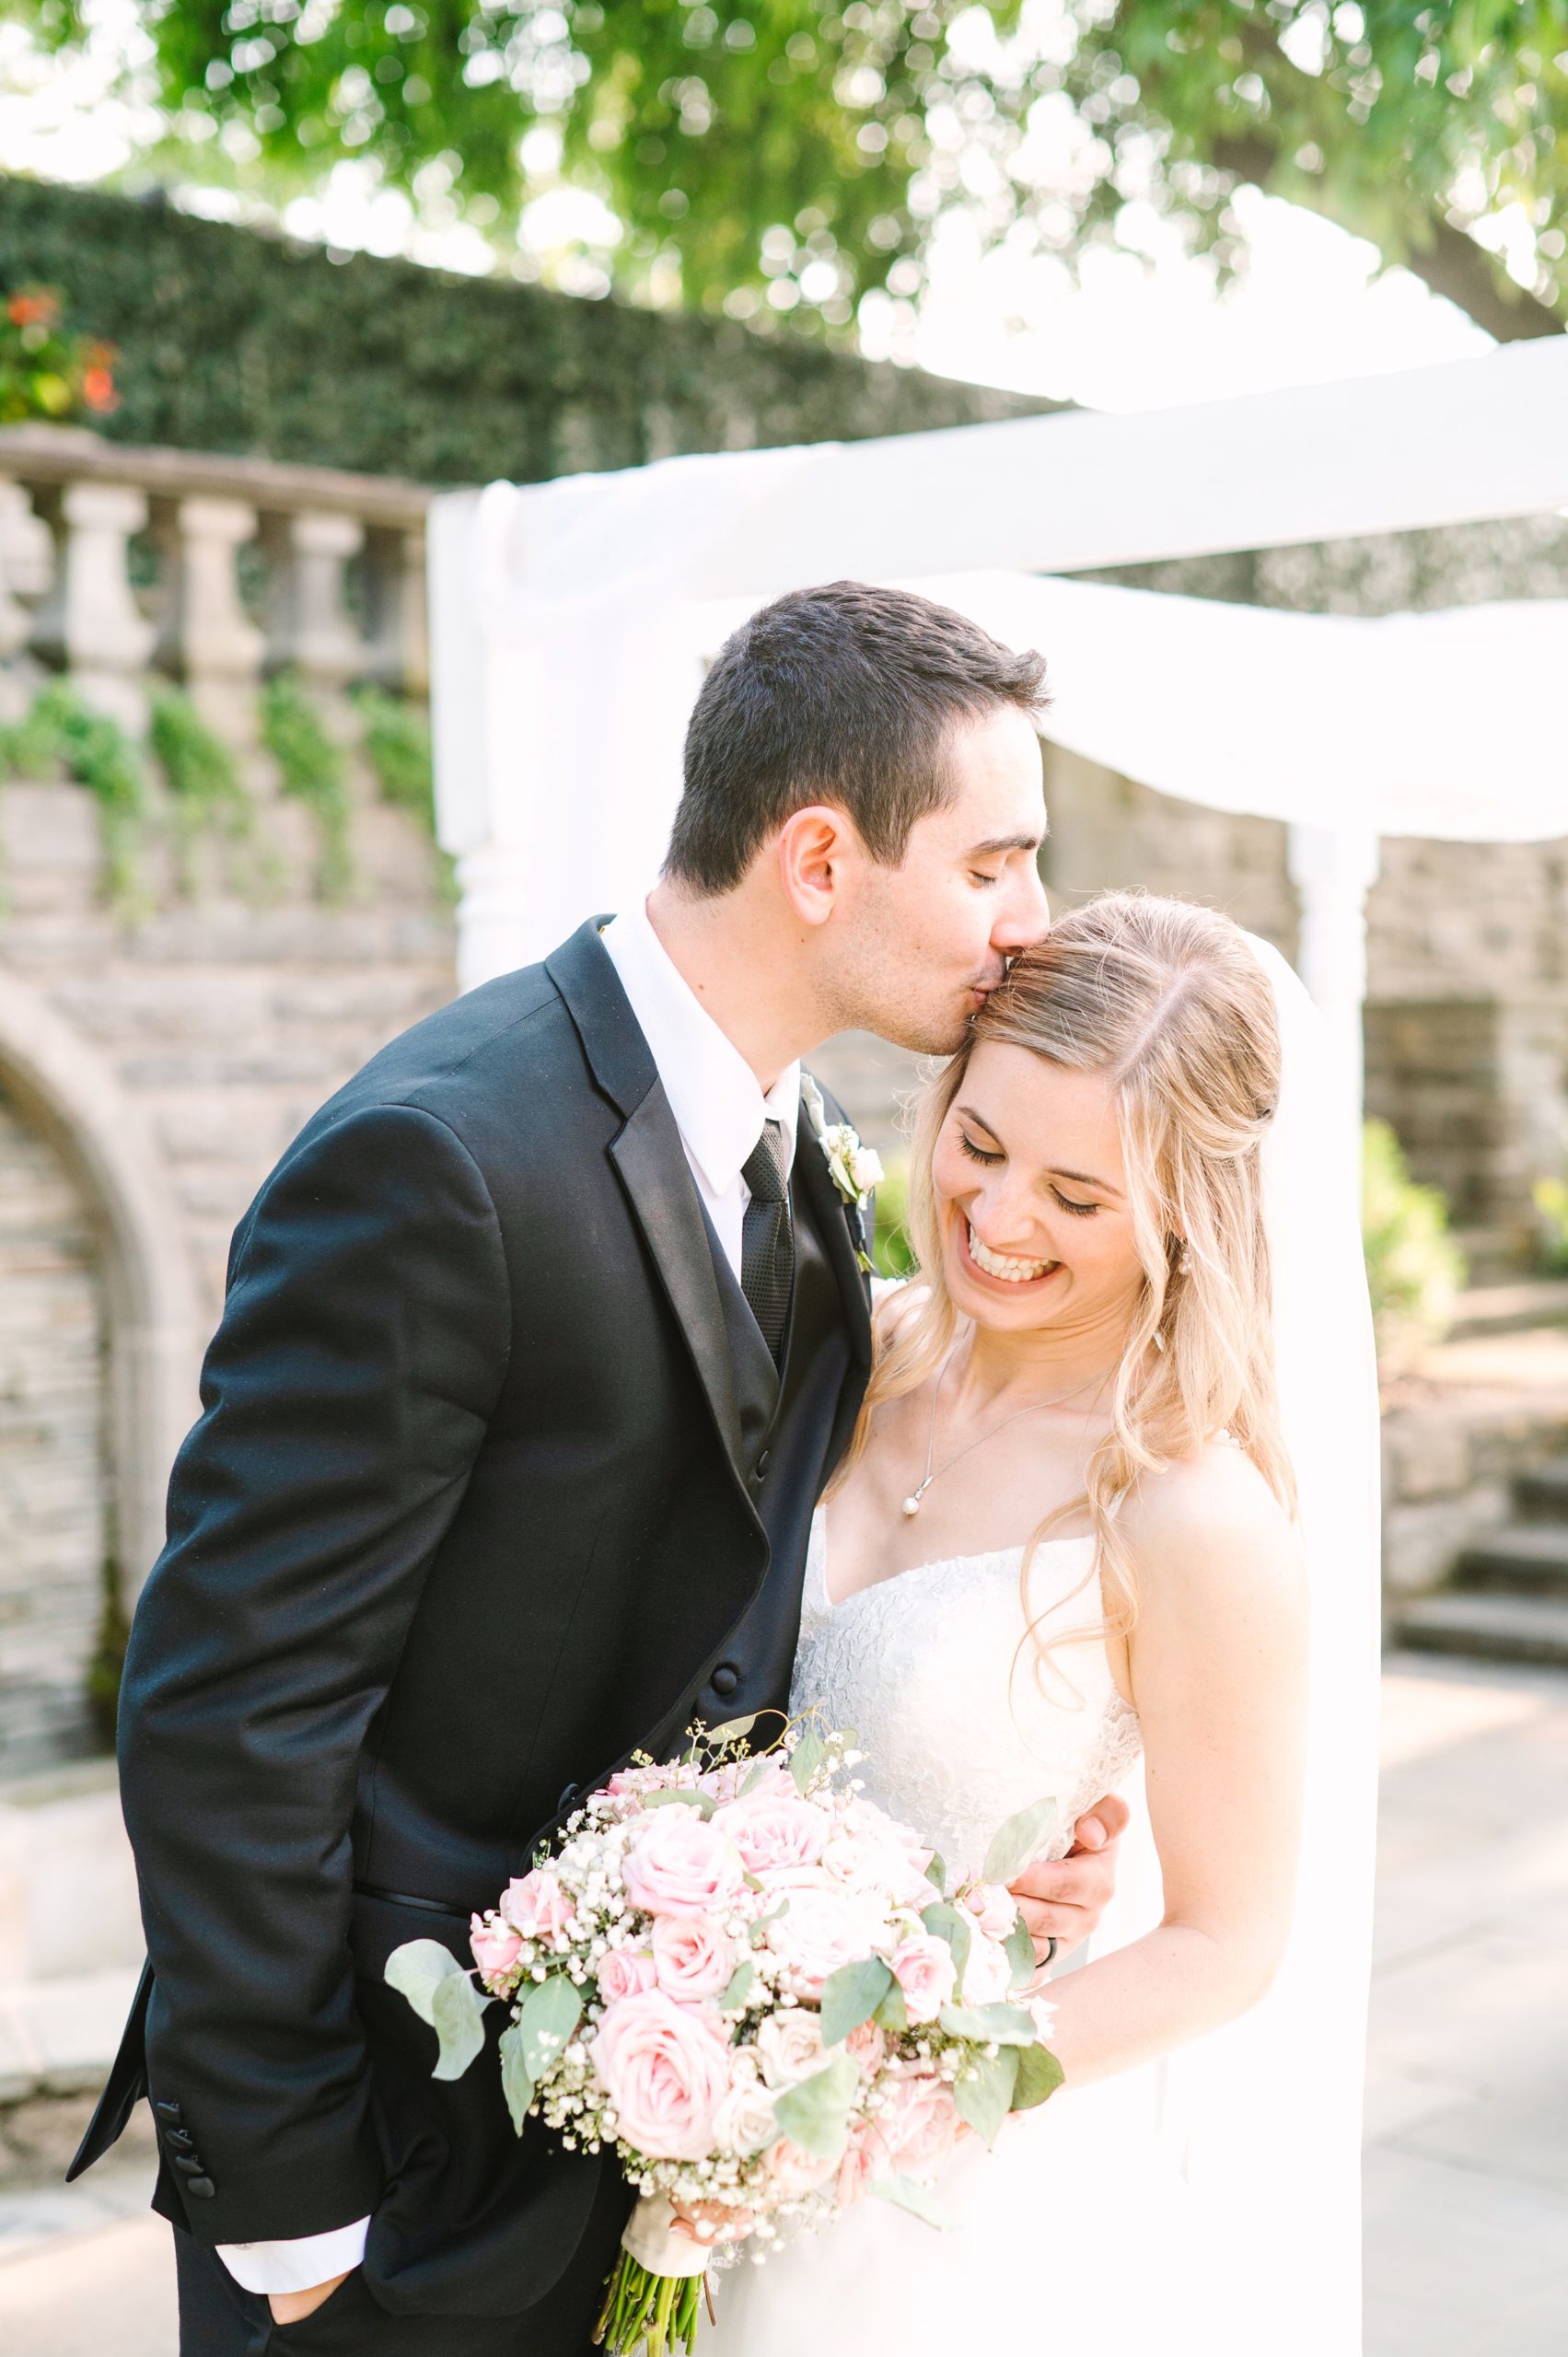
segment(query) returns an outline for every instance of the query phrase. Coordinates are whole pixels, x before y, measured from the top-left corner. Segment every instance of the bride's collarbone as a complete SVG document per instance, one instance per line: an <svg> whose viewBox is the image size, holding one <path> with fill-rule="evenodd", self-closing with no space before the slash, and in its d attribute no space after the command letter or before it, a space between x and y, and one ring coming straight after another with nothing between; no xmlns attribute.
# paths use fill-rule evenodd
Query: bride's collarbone
<svg viewBox="0 0 1568 2357"><path fill-rule="evenodd" d="M869 1451L829 1500L826 1510L830 1592L835 1601L930 1564L1022 1550L1059 1505L1076 1506L1080 1467L1027 1468L972 1469L957 1466L925 1490L912 1516L904 1508L919 1485L920 1474L890 1452L880 1461ZM1053 1540L1086 1537L1091 1527L1082 1511L1073 1511L1051 1522L1046 1535Z"/></svg>

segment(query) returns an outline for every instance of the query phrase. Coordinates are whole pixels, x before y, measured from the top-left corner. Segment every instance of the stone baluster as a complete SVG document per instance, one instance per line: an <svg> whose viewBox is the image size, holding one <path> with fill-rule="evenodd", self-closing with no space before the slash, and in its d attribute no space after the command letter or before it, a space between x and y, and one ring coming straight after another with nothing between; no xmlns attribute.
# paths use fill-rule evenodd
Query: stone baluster
<svg viewBox="0 0 1568 2357"><path fill-rule="evenodd" d="M240 750L254 744L257 725L256 698L266 646L265 634L245 611L239 592L238 560L239 549L257 536L257 511L242 500L198 495L180 501L175 521L175 591L165 659L184 680L193 702L208 725Z"/></svg>
<svg viewBox="0 0 1568 2357"><path fill-rule="evenodd" d="M0 479L0 719L19 718L30 699L32 683L16 662L32 633L34 621L27 607L42 597L51 585L53 572L52 539L45 523L35 513L26 491L16 482Z"/></svg>
<svg viewBox="0 0 1568 2357"><path fill-rule="evenodd" d="M379 683L414 699L426 699L429 692L429 658L424 535L421 528L382 528L372 529L366 537L370 593L368 674Z"/></svg>
<svg viewBox="0 0 1568 2357"><path fill-rule="evenodd" d="M295 667L308 685L331 693L364 675L366 668L366 646L345 604L345 567L363 547L366 528L358 519L340 513L308 509L278 520L271 531L274 589L269 660L276 667Z"/></svg>
<svg viewBox="0 0 1568 2357"><path fill-rule="evenodd" d="M146 495L128 485L85 480L66 485L56 500L57 560L53 585L38 616L32 643L46 661L68 671L85 699L135 734L145 733L147 714L145 668L157 635L157 624L142 612L130 586L127 543L147 522Z"/></svg>

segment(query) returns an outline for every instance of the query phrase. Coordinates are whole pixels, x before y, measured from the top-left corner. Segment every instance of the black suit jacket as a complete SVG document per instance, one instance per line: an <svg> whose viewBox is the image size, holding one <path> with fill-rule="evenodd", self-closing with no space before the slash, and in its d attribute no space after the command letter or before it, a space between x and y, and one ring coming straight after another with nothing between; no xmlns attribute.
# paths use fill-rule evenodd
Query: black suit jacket
<svg viewBox="0 0 1568 2357"><path fill-rule="evenodd" d="M639 1747L667 1752L695 1711L714 1721L784 1695L808 1504L850 1434L870 1359L858 1226L803 1129L796 1195L839 1292L835 1317L818 1321L810 1381L818 1437L781 1451L737 1369L734 1310L652 1057L592 923L546 961L469 993L389 1045L310 1120L235 1233L225 1315L203 1370L203 1410L171 1480L168 1542L137 1607L122 1685L120 1767L140 1877L150 1965L120 2061L73 2174L110 2143L145 2084L164 2141L158 2206L208 2243L293 2237L376 2212L366 2270L386 2305L511 2312L549 2289L590 2205L599 2164L538 2135L501 2140L490 2058L452 2088L431 2089L431 2036L381 1983L384 1957L405 1938L437 1935L465 1956L468 1912L491 1903L573 1802ZM788 1596L768 1591L770 1478L809 1494L778 1500L789 1535Z"/></svg>

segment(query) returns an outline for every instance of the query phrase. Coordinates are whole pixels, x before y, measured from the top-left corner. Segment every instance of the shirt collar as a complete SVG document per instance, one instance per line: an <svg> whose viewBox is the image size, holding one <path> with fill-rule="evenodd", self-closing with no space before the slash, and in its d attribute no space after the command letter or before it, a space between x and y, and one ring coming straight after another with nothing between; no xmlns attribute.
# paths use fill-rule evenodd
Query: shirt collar
<svg viewBox="0 0 1568 2357"><path fill-rule="evenodd" d="M793 1166L800 1097L799 1062L790 1064L765 1096L751 1068L689 986L661 945L641 901L606 925L601 936L655 1061L683 1143L715 1195L723 1195L740 1175L769 1118L779 1122L784 1132L786 1170Z"/></svg>

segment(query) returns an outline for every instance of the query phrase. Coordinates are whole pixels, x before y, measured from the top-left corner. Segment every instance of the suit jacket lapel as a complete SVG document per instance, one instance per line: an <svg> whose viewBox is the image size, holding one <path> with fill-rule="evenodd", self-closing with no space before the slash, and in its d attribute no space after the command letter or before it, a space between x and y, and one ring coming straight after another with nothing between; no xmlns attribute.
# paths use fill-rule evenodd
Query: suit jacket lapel
<svg viewBox="0 0 1568 2357"><path fill-rule="evenodd" d="M713 1255L692 1176L653 1058L598 935L602 917L588 922L546 961L547 970L568 1006L597 1082L626 1119L609 1150L690 1349L722 1443L738 1476L743 1476L741 1427L729 1342Z"/></svg>
<svg viewBox="0 0 1568 2357"><path fill-rule="evenodd" d="M807 1194L839 1288L851 1343L851 1364L835 1422L830 1457L834 1461L848 1439L872 1360L869 1280L856 1261L856 1249L867 1249L859 1212L840 1193L803 1106L797 1137L795 1167L797 1182Z"/></svg>

